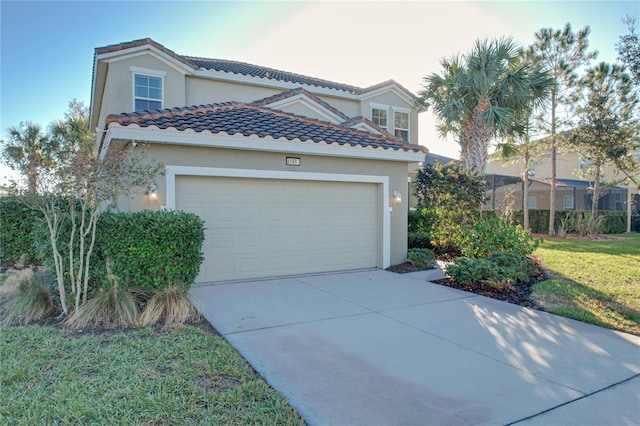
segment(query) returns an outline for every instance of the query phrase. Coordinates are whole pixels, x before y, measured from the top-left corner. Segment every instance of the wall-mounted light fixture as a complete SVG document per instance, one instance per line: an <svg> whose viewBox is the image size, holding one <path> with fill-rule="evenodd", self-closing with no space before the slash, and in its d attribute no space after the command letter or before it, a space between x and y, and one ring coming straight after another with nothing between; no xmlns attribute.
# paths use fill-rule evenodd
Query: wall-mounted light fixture
<svg viewBox="0 0 640 426"><path fill-rule="evenodd" d="M402 201L402 196L400 191L396 189L396 190L393 191L393 195L395 199L396 202L399 203Z"/></svg>
<svg viewBox="0 0 640 426"><path fill-rule="evenodd" d="M158 192L157 185L154 183L152 183L150 187L149 194L148 192L149 199L153 201L158 199Z"/></svg>

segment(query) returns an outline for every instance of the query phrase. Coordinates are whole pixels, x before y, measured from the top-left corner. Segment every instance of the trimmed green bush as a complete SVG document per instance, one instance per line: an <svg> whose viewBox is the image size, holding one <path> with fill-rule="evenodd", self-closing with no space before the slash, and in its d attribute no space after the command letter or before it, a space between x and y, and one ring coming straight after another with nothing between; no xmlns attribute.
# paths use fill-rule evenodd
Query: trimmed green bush
<svg viewBox="0 0 640 426"><path fill-rule="evenodd" d="M429 249L432 248L430 240L430 236L428 233L418 232L409 232L408 235L408 249L421 248L425 248Z"/></svg>
<svg viewBox="0 0 640 426"><path fill-rule="evenodd" d="M90 285L92 294L100 287L110 288L110 282L117 281L122 288L139 290L151 295L157 291L170 285L178 285L188 289L197 276L203 257L201 250L204 239L204 222L196 214L172 211L142 211L130 213L105 213L100 216L97 223L95 244L91 259ZM51 267L52 257L48 234L43 230L38 233L40 246L45 248L42 255L44 264ZM64 258L64 264L66 268L69 262L67 245L69 240L70 227L67 221L57 245ZM107 271L107 261L110 265L110 272Z"/></svg>
<svg viewBox="0 0 640 426"><path fill-rule="evenodd" d="M170 285L178 285L188 289L197 276L203 257L201 250L204 239L204 221L192 213L169 211L142 211L130 213L106 213L101 216L98 223L96 247L97 254L93 268L96 276L106 276L106 260L109 259L112 272L124 287L139 289L150 294Z"/></svg>
<svg viewBox="0 0 640 426"><path fill-rule="evenodd" d="M476 258L461 257L454 260L453 263L446 267L446 273L458 283L471 286L484 285L501 288L506 284L518 282L527 282L535 272L535 263L527 257L520 254L500 252L491 253L490 257Z"/></svg>
<svg viewBox="0 0 640 426"><path fill-rule="evenodd" d="M35 233L38 226L38 222L42 220L42 214L36 210L30 208L13 197L0 197L0 264L4 266L10 266L20 262L27 264L36 265L40 263L40 259L35 244L36 238Z"/></svg>
<svg viewBox="0 0 640 426"><path fill-rule="evenodd" d="M429 249L421 248L415 248L408 251L408 262L417 267L428 268L432 268L436 265L435 255L433 251Z"/></svg>
<svg viewBox="0 0 640 426"><path fill-rule="evenodd" d="M463 255L467 257L478 258L487 256L494 252L505 252L516 253L525 256L533 253L539 244L539 240L535 239L519 225L514 226L502 219L479 220L471 227L463 228L460 244L460 249Z"/></svg>

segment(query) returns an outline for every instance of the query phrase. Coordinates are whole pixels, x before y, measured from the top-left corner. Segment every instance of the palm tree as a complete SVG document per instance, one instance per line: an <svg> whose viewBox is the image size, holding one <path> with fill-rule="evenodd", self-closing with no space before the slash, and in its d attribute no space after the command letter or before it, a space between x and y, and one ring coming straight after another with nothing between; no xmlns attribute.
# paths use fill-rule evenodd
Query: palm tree
<svg viewBox="0 0 640 426"><path fill-rule="evenodd" d="M9 141L3 141L5 146L2 155L2 161L12 169L17 171L27 177L27 189L30 194L36 194L38 191L39 179L42 168L49 166L53 160L51 155L54 148L50 138L42 132L40 125L30 122L22 122L17 126L13 126L8 129L10 138Z"/></svg>
<svg viewBox="0 0 640 426"><path fill-rule="evenodd" d="M513 119L518 116L520 110L543 98L550 85L550 80L542 69L519 59L519 48L511 37L491 40L485 39L476 41L471 51L464 55L442 60L441 65L443 69L441 74L432 74L424 78L425 84L419 94L415 104L426 107L432 107L439 120L438 130L444 135L454 133L460 146L465 168L474 170L479 174L484 174L490 141L494 137L502 137L513 133Z"/></svg>

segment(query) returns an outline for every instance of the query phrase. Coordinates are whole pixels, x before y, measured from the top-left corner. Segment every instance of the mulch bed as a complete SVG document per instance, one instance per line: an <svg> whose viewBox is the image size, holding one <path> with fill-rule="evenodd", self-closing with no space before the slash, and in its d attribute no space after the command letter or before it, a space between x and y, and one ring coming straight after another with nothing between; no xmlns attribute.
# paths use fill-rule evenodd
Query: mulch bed
<svg viewBox="0 0 640 426"><path fill-rule="evenodd" d="M450 278L447 278L435 281L435 283L457 289L470 292L495 299L535 309L540 309L539 305L531 299L532 288L534 284L543 281L548 278L542 269L538 267L538 272L527 283L517 282L509 285L504 289L500 289L481 283L475 286L463 285Z"/></svg>
<svg viewBox="0 0 640 426"><path fill-rule="evenodd" d="M534 284L549 279L542 268L538 263L536 274L526 283L519 282L511 284L503 289L496 288L485 284L479 283L474 286L460 284L451 278L445 278L434 282L438 284L484 296L514 304L535 309L542 309L535 301L531 299L532 288ZM419 271L426 269L417 267L408 262L396 265L393 265L385 270L401 274Z"/></svg>

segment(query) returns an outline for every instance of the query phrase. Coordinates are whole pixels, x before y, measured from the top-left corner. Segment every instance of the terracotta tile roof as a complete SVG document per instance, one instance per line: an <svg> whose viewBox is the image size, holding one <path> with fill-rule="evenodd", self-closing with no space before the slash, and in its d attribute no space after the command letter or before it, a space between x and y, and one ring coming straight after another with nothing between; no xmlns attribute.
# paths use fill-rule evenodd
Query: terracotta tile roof
<svg viewBox="0 0 640 426"><path fill-rule="evenodd" d="M321 99L309 92L302 88L297 88L284 92L265 98L252 102L251 101L251 105L259 106L263 106L296 96L302 94L309 98L326 109L330 111L344 120L349 120L349 117L337 109Z"/></svg>
<svg viewBox="0 0 640 426"><path fill-rule="evenodd" d="M145 38L132 41L96 48L95 55L99 55L121 51L146 45L153 47L184 64L196 69L203 69L276 80L281 81L339 90L358 95L367 93L388 85L395 85L412 98L416 98L414 94L393 80L388 80L366 88L362 88L345 84L261 66L237 61L218 59L214 59L180 55L149 38Z"/></svg>
<svg viewBox="0 0 640 426"><path fill-rule="evenodd" d="M215 134L222 133L233 135L256 136L260 138L270 137L277 139L308 141L319 143L369 147L419 153L427 151L425 147L411 144L390 138L348 128L318 120L244 103L231 102L227 103L205 105L111 115L106 118L106 128L115 122L124 127L135 124L143 128L153 126L163 129L173 128L179 131L190 129L198 132L209 131Z"/></svg>
<svg viewBox="0 0 640 426"><path fill-rule="evenodd" d="M356 94L362 89L353 86L289 72L232 60L212 59L184 56L182 56L196 68L211 70L270 79L292 83L335 89Z"/></svg>

